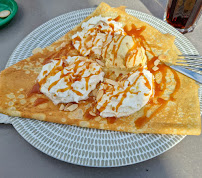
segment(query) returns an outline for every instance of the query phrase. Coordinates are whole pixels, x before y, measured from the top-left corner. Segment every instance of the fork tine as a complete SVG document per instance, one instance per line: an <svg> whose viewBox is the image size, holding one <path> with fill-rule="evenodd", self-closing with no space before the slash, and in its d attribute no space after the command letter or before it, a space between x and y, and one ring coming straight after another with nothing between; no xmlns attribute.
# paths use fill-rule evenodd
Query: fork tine
<svg viewBox="0 0 202 178"><path fill-rule="evenodd" d="M177 56L198 56L200 55L192 54L182 54L180 55Z"/></svg>
<svg viewBox="0 0 202 178"><path fill-rule="evenodd" d="M202 70L202 56L198 55L191 55L187 54L186 54L179 55L179 59L178 57L176 64L177 62L177 65L181 66L188 69L199 71L201 72Z"/></svg>
<svg viewBox="0 0 202 178"><path fill-rule="evenodd" d="M185 66L187 67L183 66L184 67L188 69L190 69L196 71L202 72L202 68L198 68L191 66Z"/></svg>
<svg viewBox="0 0 202 178"><path fill-rule="evenodd" d="M184 54L180 55L177 56L184 57L187 58L185 57L197 59L202 59L202 56L198 55L193 55Z"/></svg>
<svg viewBox="0 0 202 178"><path fill-rule="evenodd" d="M192 58L180 58L180 60L184 60L197 61L202 61L202 57L200 58L194 58L196 59Z"/></svg>
<svg viewBox="0 0 202 178"><path fill-rule="evenodd" d="M192 60L183 60L179 59L175 62L179 62L190 63L201 64L202 63L202 59L201 61L199 60L200 61Z"/></svg>
<svg viewBox="0 0 202 178"><path fill-rule="evenodd" d="M197 64L193 65L194 64L190 65L187 66L185 65L180 65L178 66L187 67L191 67L195 68L200 69L202 70L202 64L200 65L195 65Z"/></svg>
<svg viewBox="0 0 202 178"><path fill-rule="evenodd" d="M190 58L186 57L184 58L178 58L181 60L188 60L197 61L201 61L202 57L200 58Z"/></svg>
<svg viewBox="0 0 202 178"><path fill-rule="evenodd" d="M184 58L180 59L182 58L178 58L176 62L179 63L191 65L194 64L200 64L198 65L202 64L202 60L196 59Z"/></svg>
<svg viewBox="0 0 202 178"><path fill-rule="evenodd" d="M193 61L188 61L190 60L184 61L180 60L180 61L175 62L178 63L184 64L193 65L191 64L195 65L193 64L200 65L202 64L202 60L201 62Z"/></svg>
<svg viewBox="0 0 202 178"><path fill-rule="evenodd" d="M202 66L194 65L187 65L189 66L178 64L180 63L178 63L174 65L182 67L189 69L200 71L202 71Z"/></svg>
<svg viewBox="0 0 202 178"><path fill-rule="evenodd" d="M189 65L197 65L201 66L202 64L202 62L197 62L189 61L185 61L179 60L181 61L176 61L176 63L180 64L184 65L182 64Z"/></svg>

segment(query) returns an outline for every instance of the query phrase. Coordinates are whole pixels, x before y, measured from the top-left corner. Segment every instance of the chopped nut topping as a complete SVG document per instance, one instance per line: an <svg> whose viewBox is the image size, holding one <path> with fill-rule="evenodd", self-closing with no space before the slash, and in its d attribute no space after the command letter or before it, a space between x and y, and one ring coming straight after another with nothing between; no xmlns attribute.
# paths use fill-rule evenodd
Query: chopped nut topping
<svg viewBox="0 0 202 178"><path fill-rule="evenodd" d="M108 90L113 90L113 87L110 85L108 88Z"/></svg>
<svg viewBox="0 0 202 178"><path fill-rule="evenodd" d="M157 66L160 62L160 60L158 59L154 61L154 65Z"/></svg>
<svg viewBox="0 0 202 178"><path fill-rule="evenodd" d="M117 86L119 84L117 82L110 79L106 79L106 81L105 79L106 83L108 83L112 85Z"/></svg>
<svg viewBox="0 0 202 178"><path fill-rule="evenodd" d="M124 82L123 81L119 81L118 83L121 88L124 88Z"/></svg>
<svg viewBox="0 0 202 178"><path fill-rule="evenodd" d="M59 109L60 111L64 110L65 106L62 104L61 104Z"/></svg>
<svg viewBox="0 0 202 178"><path fill-rule="evenodd" d="M92 41L93 36L91 35L89 35L85 40L84 44L86 48L88 48L92 47L93 44Z"/></svg>
<svg viewBox="0 0 202 178"><path fill-rule="evenodd" d="M101 61L97 59L96 58L96 62L103 67L104 65L105 64Z"/></svg>
<svg viewBox="0 0 202 178"><path fill-rule="evenodd" d="M67 42L63 42L60 46L62 48L66 46L67 44Z"/></svg>
<svg viewBox="0 0 202 178"><path fill-rule="evenodd" d="M93 112L96 113L97 109L96 107L93 107Z"/></svg>
<svg viewBox="0 0 202 178"><path fill-rule="evenodd" d="M105 22L101 20L94 26L95 28L100 26L102 23L104 26L108 26L109 25Z"/></svg>
<svg viewBox="0 0 202 178"><path fill-rule="evenodd" d="M67 111L73 111L78 108L78 104L71 104L69 105L67 104L64 110Z"/></svg>
<svg viewBox="0 0 202 178"><path fill-rule="evenodd" d="M67 109L71 104L72 103L68 103L68 105L67 103L64 109L64 111L67 111Z"/></svg>
<svg viewBox="0 0 202 178"><path fill-rule="evenodd" d="M98 91L99 90L95 89L92 91L92 96L96 96Z"/></svg>
<svg viewBox="0 0 202 178"><path fill-rule="evenodd" d="M99 101L103 95L104 94L103 90L99 90L99 92L97 94L96 100Z"/></svg>
<svg viewBox="0 0 202 178"><path fill-rule="evenodd" d="M87 48L93 47L91 46L93 45L91 41L87 41L89 42L84 43L86 47Z"/></svg>
<svg viewBox="0 0 202 178"><path fill-rule="evenodd" d="M159 68L156 66L155 65L152 69L155 71L157 71Z"/></svg>
<svg viewBox="0 0 202 178"><path fill-rule="evenodd" d="M67 45L67 42L63 42L61 45L56 48L55 47L56 51L58 51L63 48Z"/></svg>
<svg viewBox="0 0 202 178"><path fill-rule="evenodd" d="M89 111L89 114L93 116L97 116L96 115L93 111Z"/></svg>
<svg viewBox="0 0 202 178"><path fill-rule="evenodd" d="M89 66L90 69L94 69L94 64L92 62Z"/></svg>
<svg viewBox="0 0 202 178"><path fill-rule="evenodd" d="M126 74L124 77L123 75L120 79L120 81L126 80L128 77Z"/></svg>
<svg viewBox="0 0 202 178"><path fill-rule="evenodd" d="M103 89L106 90L107 89L107 85L105 84L104 83Z"/></svg>

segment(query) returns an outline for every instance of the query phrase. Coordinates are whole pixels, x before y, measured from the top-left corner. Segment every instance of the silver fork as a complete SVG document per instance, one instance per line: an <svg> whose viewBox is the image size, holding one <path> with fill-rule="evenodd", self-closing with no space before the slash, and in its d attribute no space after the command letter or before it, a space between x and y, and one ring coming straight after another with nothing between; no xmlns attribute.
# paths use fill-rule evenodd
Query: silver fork
<svg viewBox="0 0 202 178"><path fill-rule="evenodd" d="M200 83L202 83L202 75L200 74L202 71L202 56L198 55L192 55L182 54L184 55L179 55L179 57L176 65L171 65L170 67L179 72L195 80Z"/></svg>

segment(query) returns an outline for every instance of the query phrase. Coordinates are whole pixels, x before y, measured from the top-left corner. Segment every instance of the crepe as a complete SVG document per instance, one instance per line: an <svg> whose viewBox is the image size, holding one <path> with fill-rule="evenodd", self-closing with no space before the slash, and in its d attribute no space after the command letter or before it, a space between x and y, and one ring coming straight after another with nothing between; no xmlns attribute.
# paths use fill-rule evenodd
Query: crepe
<svg viewBox="0 0 202 178"><path fill-rule="evenodd" d="M89 111L93 107L94 103L93 97L91 97L86 101L80 101L77 109L70 112L59 110L60 105L54 105L44 94L34 94L28 97L26 96L32 88L40 71L46 60L71 55L79 55L78 51L71 45L71 39L72 35L81 30L81 23L79 25L49 46L43 49L38 48L33 51L33 56L23 60L12 66L4 70L0 74L0 112L8 115L35 119L45 121L91 128L128 132L137 133L179 134L186 135L199 135L201 131L201 123L199 102L198 95L198 85L191 79L177 72L175 72L167 67L165 71L162 71L163 75L168 75L169 80L165 85L168 90L172 90L169 96L171 99L161 104L154 104L158 101L153 101L151 104L149 103L140 110L128 117L114 118L103 118L99 116L93 117L89 115ZM175 37L169 34L163 34L156 29L144 22L128 14L122 8L112 8L108 5L104 3L101 3L92 14L87 17L84 21L86 21L92 17L100 15L104 17L110 17L115 18L119 15L119 22L120 22L127 26L129 33L132 24L135 24L136 29L144 27L145 28L140 35L146 39L147 45L145 45L147 55L150 61L153 60L153 56L151 55L151 51L163 61L174 64L177 57L180 52L174 44ZM114 69L105 69L111 79L115 79L116 77ZM37 98L41 98L42 104L36 105ZM124 71L117 71L119 74ZM172 79L177 77L177 81ZM157 81L158 77L159 76L155 76Z"/></svg>

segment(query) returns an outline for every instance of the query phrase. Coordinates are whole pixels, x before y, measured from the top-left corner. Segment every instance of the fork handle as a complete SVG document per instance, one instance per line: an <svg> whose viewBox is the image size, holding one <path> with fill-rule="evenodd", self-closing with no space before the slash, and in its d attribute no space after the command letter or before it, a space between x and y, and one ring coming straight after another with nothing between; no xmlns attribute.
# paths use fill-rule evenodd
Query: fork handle
<svg viewBox="0 0 202 178"><path fill-rule="evenodd" d="M169 67L171 67L171 68L189 77L193 79L201 84L202 84L202 75L190 70L184 68L179 66L173 65Z"/></svg>

